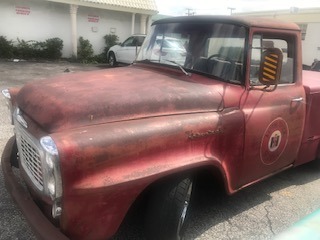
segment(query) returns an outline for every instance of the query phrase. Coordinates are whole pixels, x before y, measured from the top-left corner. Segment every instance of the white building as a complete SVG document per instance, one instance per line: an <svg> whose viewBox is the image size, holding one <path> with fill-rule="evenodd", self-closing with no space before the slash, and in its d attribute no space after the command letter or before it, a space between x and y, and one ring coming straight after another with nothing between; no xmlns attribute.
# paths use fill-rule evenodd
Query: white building
<svg viewBox="0 0 320 240"><path fill-rule="evenodd" d="M316 58L320 60L320 8L306 9L301 9L293 7L291 9L285 10L279 10L258 12L236 13L232 15L267 17L265 18L274 18L286 21L293 22L297 23L300 27L302 32L302 38L303 64L310 66L314 60Z"/></svg>
<svg viewBox="0 0 320 240"><path fill-rule="evenodd" d="M157 7L154 0L0 0L0 14L1 18L0 25L0 36L5 36L9 40L18 40L16 39L43 41L49 38L57 37L62 39L64 44L63 53L63 57L69 57L76 54L77 48L77 41L80 36L89 40L93 46L95 54L100 54L105 46L103 37L107 34L114 34L118 36L120 41L124 41L127 37L134 33L146 33L147 29L151 22L151 16L157 13Z"/></svg>

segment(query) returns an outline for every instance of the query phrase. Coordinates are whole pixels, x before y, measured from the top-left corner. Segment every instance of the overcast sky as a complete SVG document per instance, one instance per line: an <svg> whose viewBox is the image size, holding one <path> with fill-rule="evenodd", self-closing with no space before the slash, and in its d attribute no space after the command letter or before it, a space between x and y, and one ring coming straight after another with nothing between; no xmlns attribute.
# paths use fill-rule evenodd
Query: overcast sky
<svg viewBox="0 0 320 240"><path fill-rule="evenodd" d="M194 12L198 15L203 14L221 14L227 15L231 13L231 7L233 12L262 11L265 10L290 9L291 7L304 8L311 8L315 7L320 8L320 0L156 0L157 5L159 13L160 14L177 16L182 15L186 15L187 11Z"/></svg>

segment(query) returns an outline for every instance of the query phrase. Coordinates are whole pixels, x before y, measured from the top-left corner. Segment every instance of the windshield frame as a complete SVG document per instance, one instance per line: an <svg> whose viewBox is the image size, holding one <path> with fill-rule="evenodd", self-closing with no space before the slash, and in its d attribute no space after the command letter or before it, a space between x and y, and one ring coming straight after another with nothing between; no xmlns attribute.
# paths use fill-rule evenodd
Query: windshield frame
<svg viewBox="0 0 320 240"><path fill-rule="evenodd" d="M206 76L207 77L237 84L245 84L246 69L247 61L247 55L249 32L249 28L245 25L234 23L228 23L216 21L211 22L191 23L199 29L203 28L203 31L199 30L202 33L209 39L210 35L210 31L212 31L212 36L218 36L221 40L225 33L225 37L228 41L229 47L233 47L231 42L238 38L241 49L241 58L235 61L240 68L237 79L228 78L209 72L200 70L194 67L194 64L190 65L185 64L182 57L180 62L178 58L172 59L161 59L161 56L157 59L150 57L152 56L145 51L152 51L155 49L153 44L157 41L165 41L165 39L173 36L177 37L179 33L178 29L189 28L185 26L190 26L190 23L180 22L172 22L157 24L153 24L140 50L135 62L138 62L156 65L164 65L167 67L182 68L189 73L194 73ZM180 34L185 38L176 38L179 40L184 39L187 47L191 41L186 34ZM222 30L229 29L229 33L220 32L216 33L215 29L220 27ZM202 52L207 47L204 42L198 43ZM219 59L220 64L232 65L227 62ZM161 55L163 50L162 44L158 49ZM186 58L189 53L186 47ZM240 37L236 37L238 33Z"/></svg>

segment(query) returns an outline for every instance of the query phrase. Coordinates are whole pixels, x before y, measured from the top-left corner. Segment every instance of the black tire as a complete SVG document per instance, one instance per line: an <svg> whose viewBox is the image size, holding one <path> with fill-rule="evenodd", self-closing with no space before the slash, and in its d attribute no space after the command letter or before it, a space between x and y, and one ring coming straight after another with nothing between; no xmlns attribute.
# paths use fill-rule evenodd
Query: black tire
<svg viewBox="0 0 320 240"><path fill-rule="evenodd" d="M115 67L117 64L116 58L114 53L112 52L110 52L108 60L109 65L113 67Z"/></svg>
<svg viewBox="0 0 320 240"><path fill-rule="evenodd" d="M17 168L19 168L19 158L17 144L16 140L15 139L14 144L12 148L11 156L10 157L11 165Z"/></svg>
<svg viewBox="0 0 320 240"><path fill-rule="evenodd" d="M147 239L160 240L179 240L183 239L186 223L186 218L190 204L193 183L192 178L186 177L159 183L154 189L149 199L146 220L146 231Z"/></svg>

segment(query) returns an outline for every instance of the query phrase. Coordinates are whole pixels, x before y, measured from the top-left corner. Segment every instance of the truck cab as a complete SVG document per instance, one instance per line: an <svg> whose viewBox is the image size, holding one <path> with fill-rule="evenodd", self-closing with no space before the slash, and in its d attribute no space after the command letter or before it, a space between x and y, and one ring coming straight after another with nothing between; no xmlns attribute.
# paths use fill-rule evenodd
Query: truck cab
<svg viewBox="0 0 320 240"><path fill-rule="evenodd" d="M217 182L222 182L226 192L232 194L250 185L291 167L319 158L320 114L316 109L320 102L320 75L315 72L302 74L300 30L297 25L269 19L207 16L193 16L164 19L154 22L140 50L136 60L131 66L70 75L58 76L46 81L30 83L20 89L5 90L4 94L7 99L16 133L8 143L2 158L2 165L7 187L40 237L48 240L47 230L51 232L55 239L107 239L115 234L128 211L138 198L145 197L147 203L144 210L146 221L146 236L150 239L182 239L196 180L205 172L209 172ZM23 178L29 189L28 206L20 199L27 198L12 171L12 167L19 167ZM50 209L49 214L43 209Z"/></svg>

